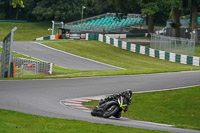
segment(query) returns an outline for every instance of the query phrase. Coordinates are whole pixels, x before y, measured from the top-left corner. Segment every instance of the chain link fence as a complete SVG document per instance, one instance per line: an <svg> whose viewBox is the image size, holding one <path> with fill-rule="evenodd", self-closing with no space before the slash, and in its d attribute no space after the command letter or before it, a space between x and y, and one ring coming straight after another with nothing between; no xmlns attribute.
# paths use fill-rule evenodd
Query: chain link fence
<svg viewBox="0 0 200 133"><path fill-rule="evenodd" d="M23 76L22 77L25 75L37 75L38 71L38 67L36 63L24 63L21 67L21 73L19 73Z"/></svg>
<svg viewBox="0 0 200 133"><path fill-rule="evenodd" d="M179 38L166 36L154 34L151 34L151 38L150 47L157 50L161 50L163 51L170 52L174 53L187 55L192 56L194 55L195 43L195 41L193 39Z"/></svg>
<svg viewBox="0 0 200 133"><path fill-rule="evenodd" d="M19 71L24 71L24 76L25 75L28 75L25 72L31 70L29 71L33 71L34 72L29 74L33 75L31 74L37 74L38 72L48 74L52 74L52 63L45 62L41 62L27 59L15 57L12 57L12 62L15 62L15 67L19 69L23 69ZM0 53L0 63L1 61L1 51Z"/></svg>

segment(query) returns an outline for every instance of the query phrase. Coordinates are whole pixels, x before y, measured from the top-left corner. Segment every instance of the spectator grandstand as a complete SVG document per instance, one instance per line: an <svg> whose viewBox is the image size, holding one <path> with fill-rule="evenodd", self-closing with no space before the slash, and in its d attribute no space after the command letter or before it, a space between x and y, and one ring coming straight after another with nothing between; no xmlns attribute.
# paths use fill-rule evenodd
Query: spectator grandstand
<svg viewBox="0 0 200 133"><path fill-rule="evenodd" d="M145 24L145 19L142 18L141 15L137 14L130 14L126 16L128 17L124 17L119 13L120 14L112 13L107 13L101 15L81 20L69 23L66 23L65 26L66 29L70 29L71 32L93 32L104 33L119 32L123 31L124 28L132 26L141 26Z"/></svg>

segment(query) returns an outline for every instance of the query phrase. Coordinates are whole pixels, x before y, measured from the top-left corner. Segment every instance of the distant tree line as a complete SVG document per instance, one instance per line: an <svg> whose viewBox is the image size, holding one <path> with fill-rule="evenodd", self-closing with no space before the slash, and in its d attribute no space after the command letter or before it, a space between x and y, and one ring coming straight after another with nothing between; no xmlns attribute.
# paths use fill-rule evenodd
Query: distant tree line
<svg viewBox="0 0 200 133"><path fill-rule="evenodd" d="M81 12L82 6L85 6L84 13L84 18L93 16L108 12L119 12L125 15L128 13L140 13L147 16L147 18L149 33L154 31L154 23L161 24L165 24L168 18L173 18L173 25L175 29L175 36L179 36L180 32L180 21L179 17L183 15L190 14L191 20L190 25L193 31L197 29L197 17L198 9L200 6L200 0L0 0L0 19L18 19L30 21L37 21L52 20L68 22L76 20L80 20L81 16Z"/></svg>
<svg viewBox="0 0 200 133"><path fill-rule="evenodd" d="M75 20L80 19L81 15L81 9L83 5L87 8L84 11L84 17L88 17L108 12L118 12L131 13L135 12L136 13L140 13L140 7L136 1L134 0L133 1L129 0L124 0L124 2L128 4L127 5L123 4L123 7L117 0L114 2L109 1L111 0L0 0L0 19L16 19L32 21L53 20L62 21L60 20L67 22Z"/></svg>

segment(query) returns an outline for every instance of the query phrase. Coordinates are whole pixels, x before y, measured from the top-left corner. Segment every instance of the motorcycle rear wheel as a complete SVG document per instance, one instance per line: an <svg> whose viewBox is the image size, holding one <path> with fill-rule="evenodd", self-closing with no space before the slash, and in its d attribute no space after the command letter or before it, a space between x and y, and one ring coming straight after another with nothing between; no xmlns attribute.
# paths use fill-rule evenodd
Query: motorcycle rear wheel
<svg viewBox="0 0 200 133"><path fill-rule="evenodd" d="M104 118L108 118L114 115L119 111L119 107L116 102L111 102L110 104L109 102L105 109L105 111L103 115Z"/></svg>

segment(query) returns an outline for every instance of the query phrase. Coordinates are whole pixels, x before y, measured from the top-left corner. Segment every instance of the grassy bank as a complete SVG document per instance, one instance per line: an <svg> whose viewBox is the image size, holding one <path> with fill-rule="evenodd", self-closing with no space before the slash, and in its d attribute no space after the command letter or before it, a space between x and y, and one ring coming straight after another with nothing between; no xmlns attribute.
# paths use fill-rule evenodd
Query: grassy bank
<svg viewBox="0 0 200 133"><path fill-rule="evenodd" d="M165 61L130 52L114 47L108 45L97 41L70 40L59 40L57 41L41 41L46 45L71 53L91 59L123 68L125 70L112 70L90 71L85 71L69 69L59 67L54 65L53 71L53 75L46 75L39 78L60 78L83 77L100 76L121 75L125 75L140 74L147 73L145 74L156 73L170 72L185 71L189 71L191 67L194 70L200 70L200 67L191 66L182 64ZM50 35L49 34L48 28L51 27L51 23L44 22L28 23L8 23L0 22L0 31L4 31L0 33L0 40L2 40L5 35L10 32L10 31L14 26L18 26L18 29L15 34L14 39L16 41L28 41L40 36ZM199 55L200 51L198 45L196 51L196 55ZM21 55L17 55L13 54L14 56L21 57ZM22 57L25 58L31 58L29 57ZM35 77L30 77L33 78Z"/></svg>
<svg viewBox="0 0 200 133"><path fill-rule="evenodd" d="M14 41L30 41L34 39L39 37L44 36L50 35L50 33L47 29L51 27L51 22L36 22L20 23L3 22L0 22L0 40L1 42L4 38L11 30L13 28L14 28L16 25L18 29L15 32L14 37Z"/></svg>
<svg viewBox="0 0 200 133"><path fill-rule="evenodd" d="M127 113L123 114L123 117L127 117L133 119L161 123L175 125L176 127L187 128L196 129L200 130L200 86L196 86L198 87L185 88L185 89L167 91L159 92L154 92L137 94L133 94L132 99L132 103L127 112ZM94 101L92 102L85 102L84 105L88 107L93 108L97 105L98 101Z"/></svg>
<svg viewBox="0 0 200 133"><path fill-rule="evenodd" d="M58 49L74 54L91 59L108 64L124 68L123 70L99 70L87 71L70 69L64 68L54 65L53 66L53 75L44 75L36 76L35 78L62 78L81 77L101 76L120 75L146 74L168 72L189 71L191 67L194 70L200 70L200 67L185 65L178 63L174 63L149 57L147 56L134 53L124 50L96 41L71 40L59 40L57 41L42 41L45 45ZM13 53L13 56L25 58L32 59L31 57L27 57L17 53ZM34 78L34 77L35 76L28 77L30 76L25 77L21 79L27 79ZM22 77L18 77L19 80Z"/></svg>
<svg viewBox="0 0 200 133"><path fill-rule="evenodd" d="M195 47L195 54L193 55L200 57L200 44L197 44Z"/></svg>
<svg viewBox="0 0 200 133"><path fill-rule="evenodd" d="M45 45L61 50L74 54L91 59L102 62L108 64L120 67L125 69L127 70L115 70L114 73L119 74L128 74L149 73L166 72L179 71L185 71L189 70L192 66L193 70L199 70L200 68L200 67L185 65L178 63L174 63L167 61L162 60L153 58L143 55L138 54L117 48L98 41L91 41L71 40L62 40L64 41L55 42L57 41L49 42L43 42ZM112 73L111 70L110 73Z"/></svg>
<svg viewBox="0 0 200 133"><path fill-rule="evenodd" d="M106 124L98 124L81 121L75 120L58 119L54 118L50 118L32 115L17 112L4 110L0 109L0 132L3 133L9 132L10 133L39 133L43 132L52 133L108 133L112 132L121 133L123 132L128 133L150 133L148 132L155 133L165 133L167 132L159 131L148 130L142 129L138 129L129 127L117 126Z"/></svg>

